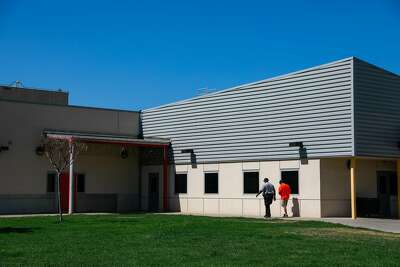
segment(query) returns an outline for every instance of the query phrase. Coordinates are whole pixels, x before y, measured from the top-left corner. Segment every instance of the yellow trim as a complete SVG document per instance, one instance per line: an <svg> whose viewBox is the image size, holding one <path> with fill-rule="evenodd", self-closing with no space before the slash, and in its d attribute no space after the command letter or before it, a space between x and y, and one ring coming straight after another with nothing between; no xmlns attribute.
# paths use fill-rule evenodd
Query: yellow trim
<svg viewBox="0 0 400 267"><path fill-rule="evenodd" d="M356 159L354 158L351 159L350 170L350 174L351 192L351 211L352 219L356 219L357 217L356 197Z"/></svg>

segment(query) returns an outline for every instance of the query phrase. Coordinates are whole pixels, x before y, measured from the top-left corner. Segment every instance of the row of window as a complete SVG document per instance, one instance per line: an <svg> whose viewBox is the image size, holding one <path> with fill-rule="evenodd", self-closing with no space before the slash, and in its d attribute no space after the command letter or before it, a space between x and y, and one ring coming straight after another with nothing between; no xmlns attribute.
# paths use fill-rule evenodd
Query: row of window
<svg viewBox="0 0 400 267"><path fill-rule="evenodd" d="M249 172L243 172L243 193L248 194L259 193L259 180L260 182L259 172L253 171ZM205 172L204 175L204 193L209 194L218 194L219 190L219 177L218 172ZM293 171L281 171L281 179L291 187L292 194L298 194L299 190L299 176L297 170ZM182 193L187 193L187 173L176 173L175 176L175 184L174 188L175 190L175 194Z"/></svg>
<svg viewBox="0 0 400 267"><path fill-rule="evenodd" d="M248 194L258 193L259 189L259 172L254 171L250 172L243 172L243 193ZM208 172L204 174L204 193L209 194L219 194L219 176L218 172ZM293 194L298 194L299 188L298 177L298 171L281 171L281 179L286 183L290 185ZM175 176L175 194L182 193L187 193L187 173L176 173ZM47 192L56 192L56 173L48 173L47 178ZM78 174L76 182L77 192L85 192L85 174Z"/></svg>
<svg viewBox="0 0 400 267"><path fill-rule="evenodd" d="M56 185L57 181L56 174L54 173L48 173L47 178L47 192L55 192L56 190ZM77 192L85 192L85 175L83 174L78 174L76 178L76 184Z"/></svg>

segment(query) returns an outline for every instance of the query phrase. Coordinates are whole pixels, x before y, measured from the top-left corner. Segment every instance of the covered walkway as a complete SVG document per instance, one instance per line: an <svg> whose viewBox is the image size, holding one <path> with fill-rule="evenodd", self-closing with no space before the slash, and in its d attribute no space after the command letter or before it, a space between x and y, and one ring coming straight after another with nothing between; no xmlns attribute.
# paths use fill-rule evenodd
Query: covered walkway
<svg viewBox="0 0 400 267"><path fill-rule="evenodd" d="M128 147L139 148L157 148L162 150L162 193L160 194L162 198L162 211L168 211L168 172L169 166L168 151L170 140L159 138L140 138L136 136L119 135L113 134L80 132L53 130L44 130L43 135L49 139L59 139L68 141L71 148L69 151L71 164L69 166L69 170L65 171L64 183L61 183L61 209L66 213L70 214L83 211L76 208L77 204L76 198L78 194L76 188L76 178L77 174L75 168L79 165L74 158L74 142L80 142L95 145L113 145L120 146L122 151L127 151L120 155L123 158L128 158ZM98 211L114 212L119 210L112 207L116 206L119 200L114 195L106 194L102 194L96 199L91 199L91 202L107 202L111 208L103 209ZM141 167L139 162L136 169L138 179L137 190L139 194L138 199L138 210L141 209L142 192L141 177ZM132 199L126 199L125 202L132 202ZM101 164L96 162L95 167ZM65 199L67 201L63 201L63 194ZM108 179L112 181L116 179ZM160 193L157 190L157 195Z"/></svg>

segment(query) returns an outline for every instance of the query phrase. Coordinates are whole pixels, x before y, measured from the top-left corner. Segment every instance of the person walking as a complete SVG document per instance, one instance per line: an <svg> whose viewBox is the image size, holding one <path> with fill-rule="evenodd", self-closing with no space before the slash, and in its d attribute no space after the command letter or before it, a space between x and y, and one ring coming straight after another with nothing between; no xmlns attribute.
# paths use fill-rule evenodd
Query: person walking
<svg viewBox="0 0 400 267"><path fill-rule="evenodd" d="M264 178L264 184L256 196L257 198L262 192L263 198L264 196L265 212L265 218L269 218L271 217L270 206L272 203L272 202L276 200L276 194L275 187L270 183L268 178Z"/></svg>
<svg viewBox="0 0 400 267"><path fill-rule="evenodd" d="M284 214L283 217L288 217L287 210L287 206L289 198L290 198L291 190L290 186L282 181L281 179L279 182L280 186L279 187L278 192L281 198L281 205L284 210Z"/></svg>

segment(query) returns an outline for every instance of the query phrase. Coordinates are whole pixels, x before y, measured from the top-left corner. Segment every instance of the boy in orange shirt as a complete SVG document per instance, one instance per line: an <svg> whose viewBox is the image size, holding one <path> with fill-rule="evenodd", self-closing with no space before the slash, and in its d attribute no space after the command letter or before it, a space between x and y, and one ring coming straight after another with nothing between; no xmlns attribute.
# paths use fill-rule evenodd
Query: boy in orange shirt
<svg viewBox="0 0 400 267"><path fill-rule="evenodd" d="M278 191L281 198L281 204L284 209L284 216L282 217L288 217L287 210L288 199L289 199L291 193L291 189L289 185L285 183L281 180L279 182L280 185Z"/></svg>

